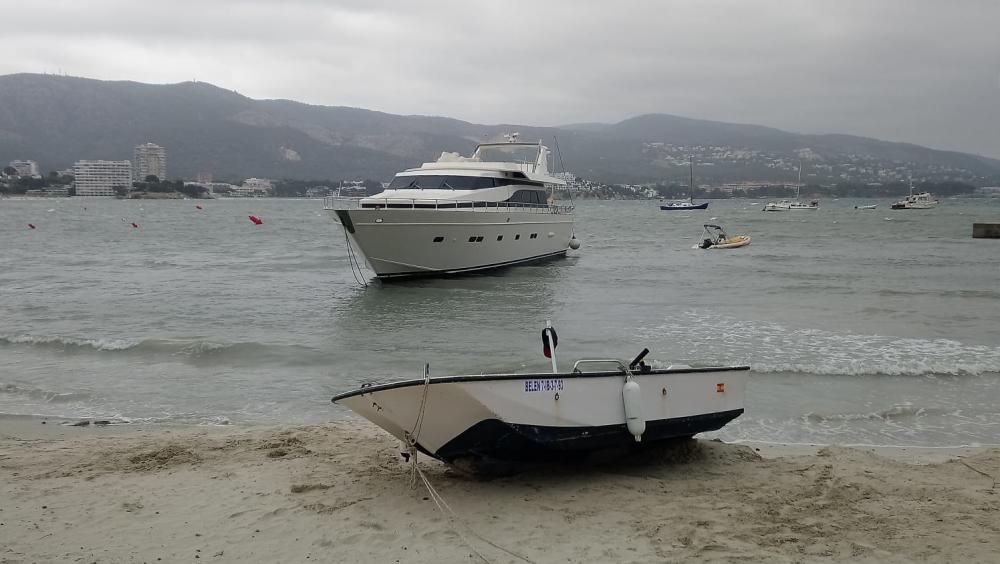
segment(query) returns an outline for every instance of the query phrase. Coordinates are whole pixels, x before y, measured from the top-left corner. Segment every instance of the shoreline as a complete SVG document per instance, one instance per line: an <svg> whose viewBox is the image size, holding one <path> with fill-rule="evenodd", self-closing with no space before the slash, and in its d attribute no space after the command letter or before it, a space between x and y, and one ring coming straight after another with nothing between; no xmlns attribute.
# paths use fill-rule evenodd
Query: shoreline
<svg viewBox="0 0 1000 564"><path fill-rule="evenodd" d="M373 426L363 419L332 420L320 423L304 424L238 423L206 424L158 422L154 423L122 421L111 419L48 417L39 415L16 415L0 413L0 439L11 438L38 440L86 438L88 430L105 435L119 435L140 432L199 430L223 432L230 431L301 427L327 426L352 428L358 426ZM764 458L782 458L814 455L823 449L832 447L871 452L893 460L915 464L931 464L971 456L993 449L1000 449L1000 444L923 446L895 445L795 443L752 440L736 440L724 444L748 446ZM698 438L703 441L712 441L717 439Z"/></svg>
<svg viewBox="0 0 1000 564"><path fill-rule="evenodd" d="M412 467L399 456L399 442L366 421L299 426L267 425L176 426L140 424L76 427L7 418L0 425L0 562L46 561L231 561L444 562L465 561L518 562L513 552L533 562L745 561L756 562L870 561L992 562L1000 548L1000 497L991 477L1000 477L1000 449L983 447L944 452L905 447L881 449L687 441L580 466L531 468L512 476L475 480L423 455L418 463L423 474L455 513L454 519L442 514L423 485L411 487Z"/></svg>

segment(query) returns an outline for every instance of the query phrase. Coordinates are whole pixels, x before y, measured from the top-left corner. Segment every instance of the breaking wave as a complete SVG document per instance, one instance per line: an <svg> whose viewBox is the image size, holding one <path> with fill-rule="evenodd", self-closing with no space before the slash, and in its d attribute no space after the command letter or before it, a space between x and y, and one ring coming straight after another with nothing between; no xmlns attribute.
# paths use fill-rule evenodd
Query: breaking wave
<svg viewBox="0 0 1000 564"><path fill-rule="evenodd" d="M325 361L322 351L300 345L270 345L256 342L224 343L200 340L104 338L92 339L62 336L21 334L17 335L0 335L0 345L22 345L48 348L68 353L87 352L144 355L163 355L194 362L266 362L271 360L293 365L311 364Z"/></svg>
<svg viewBox="0 0 1000 564"><path fill-rule="evenodd" d="M131 339L82 339L69 337L22 334L23 335L0 335L0 344L9 344L18 345L25 344L30 345L72 348L88 348L100 351L107 351L126 350L134 347L143 342Z"/></svg>
<svg viewBox="0 0 1000 564"><path fill-rule="evenodd" d="M720 344L712 353L727 359L750 364L755 373L802 373L818 375L961 376L977 376L1000 373L1000 347L970 344L948 339L926 339L838 333L819 329L792 329L773 323L735 320L701 312L686 312L668 324L640 330L640 335L647 340L671 343L670 347L681 353L702 349L707 342Z"/></svg>
<svg viewBox="0 0 1000 564"><path fill-rule="evenodd" d="M820 424L830 422L861 421L872 421L899 422L924 417L936 417L955 414L953 412L945 409L915 406L911 404L900 404L881 411L866 413L853 413L821 414L810 412L803 415L802 420L806 422Z"/></svg>
<svg viewBox="0 0 1000 564"><path fill-rule="evenodd" d="M10 383L6 383L0 382L0 394L4 394L17 396L44 403L67 403L77 401L84 401L90 399L91 395L85 392L60 392Z"/></svg>

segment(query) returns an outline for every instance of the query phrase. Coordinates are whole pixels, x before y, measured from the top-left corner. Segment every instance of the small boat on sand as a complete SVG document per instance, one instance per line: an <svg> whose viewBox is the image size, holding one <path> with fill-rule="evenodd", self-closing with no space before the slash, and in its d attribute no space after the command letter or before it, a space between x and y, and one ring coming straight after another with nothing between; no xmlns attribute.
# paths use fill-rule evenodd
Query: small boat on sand
<svg viewBox="0 0 1000 564"><path fill-rule="evenodd" d="M348 407L416 450L448 463L474 468L495 463L565 461L590 452L624 446L640 446L718 429L743 413L749 366L692 367L687 365L652 368L644 362L648 348L629 362L604 358L578 360L570 371L558 371L555 355L558 337L549 324L542 332L544 353L551 358L552 373L482 374L431 377L427 366L422 378L366 386L334 396L332 402Z"/></svg>
<svg viewBox="0 0 1000 564"><path fill-rule="evenodd" d="M721 226L712 224L703 224L706 234L706 238L696 247L702 249L728 249L746 246L751 243L751 237L743 235L731 236L727 235Z"/></svg>

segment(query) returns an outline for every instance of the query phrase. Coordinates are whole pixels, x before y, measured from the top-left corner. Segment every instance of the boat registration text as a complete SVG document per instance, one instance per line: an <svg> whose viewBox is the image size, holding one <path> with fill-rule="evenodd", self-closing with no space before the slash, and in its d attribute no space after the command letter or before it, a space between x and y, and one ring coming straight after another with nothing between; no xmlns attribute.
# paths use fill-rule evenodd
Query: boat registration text
<svg viewBox="0 0 1000 564"><path fill-rule="evenodd" d="M531 379L524 381L524 392L543 392L564 391L564 383L562 379Z"/></svg>

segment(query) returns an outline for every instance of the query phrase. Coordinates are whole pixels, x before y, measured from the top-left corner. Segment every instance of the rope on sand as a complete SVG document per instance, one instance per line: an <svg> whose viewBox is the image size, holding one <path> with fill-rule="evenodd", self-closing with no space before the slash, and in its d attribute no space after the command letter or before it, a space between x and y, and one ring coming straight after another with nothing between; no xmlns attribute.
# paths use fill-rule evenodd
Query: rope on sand
<svg viewBox="0 0 1000 564"><path fill-rule="evenodd" d="M457 515L433 486L418 464L418 455L417 442L422 426L428 398L429 384L429 365L425 364L423 390L420 407L411 432L405 434L411 469L410 488L415 488L418 475L438 509L448 520L451 528L474 554L487 564L492 564L492 561L476 549L459 528ZM537 564L528 558L499 545L479 534L466 523L465 528L469 533L487 544L520 560L529 564Z"/></svg>
<svg viewBox="0 0 1000 564"><path fill-rule="evenodd" d="M458 516L451 508L440 494L433 486L422 470L416 465L416 453L414 450L412 461L413 466L423 482L436 506L448 519L452 529L456 532L469 548L484 562L488 564L492 564L490 560L475 548L469 540L461 531L459 526L457 526ZM470 534L489 545L518 559L529 564L536 564L534 561L522 555L508 549L486 538L478 533L467 524L465 524L465 528Z"/></svg>
<svg viewBox="0 0 1000 564"><path fill-rule="evenodd" d="M992 484L991 489L995 489L996 485L996 480L993 476L970 465L962 460L958 461L970 469L992 480Z"/></svg>

